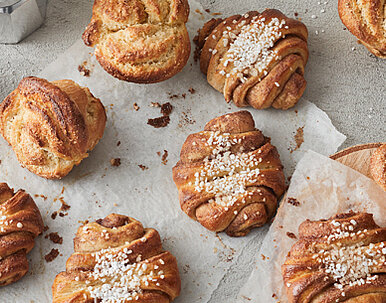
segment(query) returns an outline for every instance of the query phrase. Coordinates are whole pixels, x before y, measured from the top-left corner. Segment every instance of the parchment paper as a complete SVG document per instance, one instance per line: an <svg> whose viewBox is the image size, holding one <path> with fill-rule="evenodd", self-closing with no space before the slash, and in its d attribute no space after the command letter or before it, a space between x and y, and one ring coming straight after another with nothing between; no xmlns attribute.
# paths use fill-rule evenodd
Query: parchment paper
<svg viewBox="0 0 386 303"><path fill-rule="evenodd" d="M372 213L377 224L386 227L386 193L372 180L352 169L338 162L309 150L298 164L292 177L287 196L295 199L300 202L299 206L292 205L284 198L273 223L262 244L260 252L257 254L255 266L250 278L240 292L238 302L257 302L262 303L279 302L283 303L287 302L284 286L282 280L280 267L284 262L287 254L291 247L296 241L285 234L290 232L298 236L298 226L307 219L313 220L326 219L336 214L352 210L357 212L362 211Z"/></svg>
<svg viewBox="0 0 386 303"><path fill-rule="evenodd" d="M32 195L44 195L35 199L49 228L48 232L57 232L64 238L63 245L55 245L43 236L37 238L35 249L29 254L31 270L21 281L2 290L1 295L6 302L51 302L51 285L56 274L65 269L65 262L73 251L73 238L82 221L99 219L113 212L129 215L139 220L147 227L156 227L164 241L164 248L170 250L177 258L182 279L182 292L176 303L208 302L220 281L246 244L254 234L244 238L230 238L224 235L217 236L189 218L180 210L177 191L172 179L171 168L178 161L180 149L188 134L202 130L206 122L219 115L238 110L235 106L226 104L222 95L210 87L192 57L182 72L168 81L151 85L136 85L117 80L104 71L90 54L92 50L84 46L80 40L39 75L50 80L69 78L89 88L94 95L102 100L107 109L108 120L104 136L101 141L84 161L62 180L56 181L45 180L20 167L13 152L4 140L0 140L0 179L16 189L24 188ZM312 148L326 155L333 154L345 139L334 127L327 115L312 103L303 99L295 108L287 111L269 110L259 111L250 109L256 121L256 126L273 139L272 143L277 146L288 177L305 150ZM161 116L159 108L150 107L151 102L164 103L169 100L174 107L169 125L165 128L156 129L147 124L147 119ZM191 13L188 28L191 40L202 23L211 17L194 1L190 1ZM71 206L67 216L51 219L51 214L61 207L61 199ZM296 147L294 137L297 129L304 126L304 142L297 151L289 152ZM46 263L43 257L53 248L59 249L61 255L51 263ZM78 71L78 66L84 62L91 71L90 77L84 77ZM164 166L157 152L163 153L168 150L168 162ZM110 158L120 158L122 163L119 167L111 167ZM134 102L140 107L137 112L133 108ZM137 165L143 165L149 168L143 170ZM170 99L171 94L180 96Z"/></svg>

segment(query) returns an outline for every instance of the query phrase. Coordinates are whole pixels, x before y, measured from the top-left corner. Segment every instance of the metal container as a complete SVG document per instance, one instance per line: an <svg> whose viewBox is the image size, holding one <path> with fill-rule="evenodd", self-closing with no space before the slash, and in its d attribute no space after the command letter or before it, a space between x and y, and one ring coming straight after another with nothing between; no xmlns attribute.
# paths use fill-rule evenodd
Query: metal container
<svg viewBox="0 0 386 303"><path fill-rule="evenodd" d="M0 43L4 43L9 44L18 43L41 26L44 21L46 12L47 0L0 0Z"/></svg>

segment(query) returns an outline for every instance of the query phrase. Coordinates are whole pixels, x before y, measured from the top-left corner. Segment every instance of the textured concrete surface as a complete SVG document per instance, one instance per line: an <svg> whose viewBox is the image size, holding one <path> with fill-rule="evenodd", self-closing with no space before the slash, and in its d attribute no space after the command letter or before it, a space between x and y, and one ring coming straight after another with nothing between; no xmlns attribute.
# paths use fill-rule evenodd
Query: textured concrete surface
<svg viewBox="0 0 386 303"><path fill-rule="evenodd" d="M261 10L268 7L280 9L289 16L301 18L309 30L310 59L306 71L308 85L304 97L313 102L328 114L337 128L348 137L343 147L370 142L386 141L386 89L386 60L379 59L372 55L345 29L338 16L336 5L336 1L298 0L287 1L283 0L202 0L204 6L214 12L229 14L244 12L254 9ZM35 75L70 46L79 38L91 15L92 0L49 0L46 24L18 45L0 45L0 101L17 85L22 77L29 75ZM252 262L256 254L256 250L246 248L239 258L233 264L230 272L226 275L209 303L230 302L234 300L239 288L246 280L252 268ZM263 228L255 233L255 238L247 245L257 249L260 244L256 243L258 236L267 229Z"/></svg>

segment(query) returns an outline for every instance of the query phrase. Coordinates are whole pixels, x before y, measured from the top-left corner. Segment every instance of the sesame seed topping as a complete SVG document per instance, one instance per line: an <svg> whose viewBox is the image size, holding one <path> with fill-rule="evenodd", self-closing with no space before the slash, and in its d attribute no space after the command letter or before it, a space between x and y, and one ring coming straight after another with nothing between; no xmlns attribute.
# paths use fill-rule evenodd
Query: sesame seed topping
<svg viewBox="0 0 386 303"><path fill-rule="evenodd" d="M18 222L17 225L18 228L23 228L23 224L20 222Z"/></svg>

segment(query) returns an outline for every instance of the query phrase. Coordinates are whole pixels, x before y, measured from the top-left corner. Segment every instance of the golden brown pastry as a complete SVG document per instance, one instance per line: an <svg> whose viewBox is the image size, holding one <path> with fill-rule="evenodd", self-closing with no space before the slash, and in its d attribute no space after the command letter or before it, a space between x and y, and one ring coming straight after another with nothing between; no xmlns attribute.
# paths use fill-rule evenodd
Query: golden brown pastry
<svg viewBox="0 0 386 303"><path fill-rule="evenodd" d="M276 211L278 198L282 195L286 187L282 165L276 148L270 144L270 139L265 137L261 132L255 128L253 119L250 113L246 111L240 111L215 118L206 124L204 131L188 136L182 148L179 161L173 169L173 179L179 191L179 199L182 210L209 230L219 232L224 231L231 236L244 236L253 228L261 226L268 222Z"/></svg>
<svg viewBox="0 0 386 303"><path fill-rule="evenodd" d="M333 303L337 302L354 303L386 303L386 229L376 225L371 214L365 213L352 213L339 214L327 220L313 221L308 220L302 223L299 228L299 240L293 246L282 268L283 277L287 293L289 303Z"/></svg>
<svg viewBox="0 0 386 303"><path fill-rule="evenodd" d="M386 144L383 144L377 149L376 150L372 155L370 163L370 171L373 178L383 189L385 192L386 190Z"/></svg>
<svg viewBox="0 0 386 303"><path fill-rule="evenodd" d="M23 189L15 193L6 183L0 183L0 286L8 285L17 281L23 277L28 272L29 266L27 255L35 245L35 239L43 230L43 221L39 210L32 198Z"/></svg>
<svg viewBox="0 0 386 303"><path fill-rule="evenodd" d="M94 0L93 16L83 35L83 41L88 46L96 46L95 53L97 59L103 68L114 77L122 80L139 83L153 83L163 81L173 76L180 71L186 64L190 54L190 41L185 24L189 15L189 6L187 0L155 0L151 1L141 0Z"/></svg>
<svg viewBox="0 0 386 303"><path fill-rule="evenodd" d="M144 229L141 223L130 217L115 214L111 214L105 218L85 225L79 228L74 241L74 248L75 252L71 255L66 264L66 271L58 274L55 279L52 287L53 295L53 303L75 302L80 303L90 303L94 302L109 303L137 302L142 303L168 303L174 300L180 293L181 283L176 258L169 252L163 250L161 240L157 231L153 229Z"/></svg>
<svg viewBox="0 0 386 303"><path fill-rule="evenodd" d="M288 18L279 11L272 9L268 9L263 12L252 11L244 15L236 15L223 19L213 19L206 23L194 40L201 50L200 59L200 67L202 72L206 74L209 84L224 95L227 102L233 101L237 107L251 106L257 109L272 107L279 109L288 109L296 104L304 92L306 85L304 77L304 69L308 59L308 51L307 42L308 34L306 26L299 21Z"/></svg>
<svg viewBox="0 0 386 303"><path fill-rule="evenodd" d="M51 179L62 178L70 172L74 165L78 165L82 160L88 156L87 152L93 149L103 135L106 121L105 110L101 102L90 93L89 89L81 87L71 80L62 80L50 82L36 77L27 77L22 80L18 86L0 105L0 132L12 147L21 165L39 176Z"/></svg>
<svg viewBox="0 0 386 303"><path fill-rule="evenodd" d="M338 9L340 17L343 23L352 34L356 36L363 45L373 54L381 58L386 58L386 2L383 0L338 0Z"/></svg>

